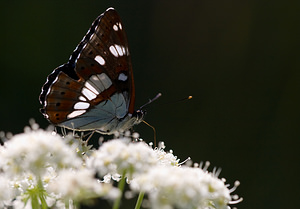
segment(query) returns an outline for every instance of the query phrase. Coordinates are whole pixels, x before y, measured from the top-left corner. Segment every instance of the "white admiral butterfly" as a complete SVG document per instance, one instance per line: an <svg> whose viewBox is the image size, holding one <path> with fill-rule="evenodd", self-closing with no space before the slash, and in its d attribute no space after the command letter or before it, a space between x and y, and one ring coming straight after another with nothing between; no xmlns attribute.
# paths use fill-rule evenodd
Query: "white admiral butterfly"
<svg viewBox="0 0 300 209"><path fill-rule="evenodd" d="M135 91L131 60L129 51L127 38L120 18L118 14L113 8L109 8L95 20L87 33L77 47L66 64L64 64L55 69L47 78L47 80L42 89L39 99L43 107L41 111L48 120L55 125L75 130L84 131L92 130L105 134L111 134L117 131L124 131L143 121L144 112L141 110L134 111Z"/></svg>

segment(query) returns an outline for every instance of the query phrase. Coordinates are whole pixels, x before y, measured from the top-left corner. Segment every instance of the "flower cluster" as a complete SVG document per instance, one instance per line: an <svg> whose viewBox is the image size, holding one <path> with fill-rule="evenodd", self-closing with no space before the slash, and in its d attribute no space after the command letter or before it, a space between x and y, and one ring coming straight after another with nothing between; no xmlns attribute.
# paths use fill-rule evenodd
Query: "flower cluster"
<svg viewBox="0 0 300 209"><path fill-rule="evenodd" d="M99 197L105 197L109 199L115 199L119 194L119 190L113 188L111 184L101 184L98 180L94 178L94 171L86 169L76 170L65 170L60 172L59 176L54 180L49 183L48 191L52 193L57 194L65 200L68 201L71 199L78 202L82 202L88 199Z"/></svg>
<svg viewBox="0 0 300 209"><path fill-rule="evenodd" d="M230 194L235 190L236 186L230 190L224 180L218 179L218 174L208 172L207 168L183 166L172 151L166 152L164 143L160 143L158 147L154 148L142 141L132 140L129 136L108 141L102 144L98 149L94 149L82 140L69 135L62 137L55 133L38 129L35 124L34 130L26 128L25 133L13 136L0 147L0 191L7 191L0 194L0 209L10 206L14 208L45 208L49 207L64 208L71 206L79 207L81 203L89 202L93 199L100 198L114 201L113 208L119 208L124 186L128 182L132 197L139 193L136 208L140 208L145 193L147 196L149 205L146 207L167 209L178 208L191 208L204 209L215 208L226 209L237 197ZM114 186L113 182L118 182L118 189ZM242 201L240 199L234 202Z"/></svg>
<svg viewBox="0 0 300 209"><path fill-rule="evenodd" d="M87 169L84 165L83 158L78 157L77 152L78 148L74 142L72 145L67 144L65 139L55 133L38 129L36 130L30 130L26 129L25 133L19 134L12 137L3 144L5 145L0 147L0 181L0 188L2 192L0 196L0 209L10 205L14 208L41 208L52 207L63 208L72 200L75 205L91 198L100 197L114 199L119 193L118 189L114 188L111 184L101 184L98 180L94 178L94 171Z"/></svg>
<svg viewBox="0 0 300 209"><path fill-rule="evenodd" d="M45 175L48 167L53 167L58 169L65 168L79 167L81 163L80 159L76 155L74 151L76 147L70 147L63 141L59 135L44 131L40 130L36 130L21 134L16 135L6 142L0 151L1 157L0 165L4 172L12 175L16 174L31 173L36 175L41 176Z"/></svg>
<svg viewBox="0 0 300 209"><path fill-rule="evenodd" d="M157 158L152 148L143 142L137 142L131 143L129 138L123 138L121 139L116 139L103 144L100 148L93 153L92 157L87 160L87 167L94 169L102 176L109 174L113 175L126 173L126 177L131 178L135 175L146 172L146 171L157 163Z"/></svg>
<svg viewBox="0 0 300 209"><path fill-rule="evenodd" d="M199 208L226 208L231 199L230 192L226 186L225 186L223 181L217 178L210 173L204 172L201 168L178 167L167 167L157 166L149 171L149 172L142 175L137 178L132 182L131 187L134 190L141 191L141 190L147 193L151 202L152 208L184 208L188 209Z"/></svg>

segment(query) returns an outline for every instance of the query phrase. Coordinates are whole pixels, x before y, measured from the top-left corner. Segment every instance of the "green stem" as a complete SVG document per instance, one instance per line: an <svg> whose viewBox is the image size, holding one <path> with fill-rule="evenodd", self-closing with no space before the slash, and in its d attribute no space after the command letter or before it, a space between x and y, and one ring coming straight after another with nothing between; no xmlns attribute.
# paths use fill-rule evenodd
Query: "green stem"
<svg viewBox="0 0 300 209"><path fill-rule="evenodd" d="M45 199L46 193L44 187L44 186L41 179L39 177L38 184L38 195L41 202L41 205L43 209L47 209L48 207Z"/></svg>
<svg viewBox="0 0 300 209"><path fill-rule="evenodd" d="M138 199L135 206L135 209L140 209L144 196L144 192L141 191L139 194Z"/></svg>
<svg viewBox="0 0 300 209"><path fill-rule="evenodd" d="M38 195L37 197L36 193L32 193L30 196L31 201L31 205L32 209L39 209L40 207L39 206Z"/></svg>
<svg viewBox="0 0 300 209"><path fill-rule="evenodd" d="M126 171L125 169L124 171L119 182L118 186L120 193L119 197L114 201L113 209L119 209L120 203L122 198L125 185L126 179L125 177Z"/></svg>
<svg viewBox="0 0 300 209"><path fill-rule="evenodd" d="M32 209L38 209L42 208L43 209L47 209L48 207L45 198L47 194L45 190L42 182L40 178L39 179L36 186L34 188L30 189L28 189L26 193L28 194L28 199L26 200L25 201L26 204L29 198L30 200L31 198L31 205Z"/></svg>

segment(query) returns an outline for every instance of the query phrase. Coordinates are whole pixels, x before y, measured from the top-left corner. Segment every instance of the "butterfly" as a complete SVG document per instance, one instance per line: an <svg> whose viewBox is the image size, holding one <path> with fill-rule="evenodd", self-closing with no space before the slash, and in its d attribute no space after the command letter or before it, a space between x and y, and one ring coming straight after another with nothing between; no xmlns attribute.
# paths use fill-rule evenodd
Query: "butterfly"
<svg viewBox="0 0 300 209"><path fill-rule="evenodd" d="M104 13L97 17L88 31L69 58L68 62L58 67L47 77L47 81L43 86L39 99L42 106L41 111L44 116L54 125L74 130L83 131L95 131L104 134L112 134L118 131L124 131L129 129L134 125L143 121L144 113L141 109L134 112L135 94L135 90L131 59L129 51L128 43L121 19L116 10L112 8L108 8Z"/></svg>

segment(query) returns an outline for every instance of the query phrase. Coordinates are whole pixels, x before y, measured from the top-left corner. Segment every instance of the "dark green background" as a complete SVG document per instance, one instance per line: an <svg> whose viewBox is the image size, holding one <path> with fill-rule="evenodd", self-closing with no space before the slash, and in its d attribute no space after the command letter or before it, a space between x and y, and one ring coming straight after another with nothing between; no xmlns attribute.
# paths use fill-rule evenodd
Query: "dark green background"
<svg viewBox="0 0 300 209"><path fill-rule="evenodd" d="M38 96L47 76L55 67L66 62L70 55L89 28L93 20L109 6L115 7L121 16L128 35L134 70L136 87L136 106L138 107L159 92L163 92L163 97L148 108L147 122L156 127L158 140L164 140L168 149L173 149L175 154L183 160L190 156L196 162L209 160L213 166L222 168L221 176L226 178L231 185L236 180L240 180L241 184L236 193L243 197L244 201L236 206L240 209L265 208L297 208L299 200L299 107L300 73L299 69L300 27L299 21L300 1L228 0L143 1L139 0L125 1L88 1L1 1L1 31L0 120L0 129L17 133L22 131L29 118L35 118L42 127L46 127L48 123L39 112ZM142 124L135 128L145 140L152 141L153 134L152 129ZM171 102L192 94L194 99L186 102L176 103Z"/></svg>

